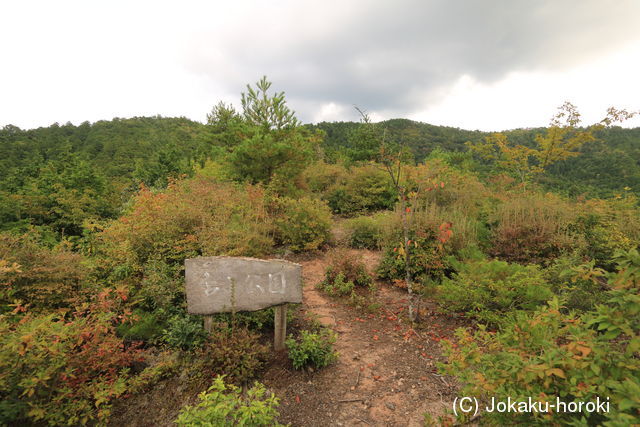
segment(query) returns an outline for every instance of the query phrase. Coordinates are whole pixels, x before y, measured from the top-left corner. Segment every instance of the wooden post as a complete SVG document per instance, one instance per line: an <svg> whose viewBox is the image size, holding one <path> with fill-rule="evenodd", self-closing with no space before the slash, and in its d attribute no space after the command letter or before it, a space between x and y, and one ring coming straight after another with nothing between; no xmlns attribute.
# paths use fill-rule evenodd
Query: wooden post
<svg viewBox="0 0 640 427"><path fill-rule="evenodd" d="M277 352L286 349L284 344L286 335L286 322L287 304L281 304L283 305L276 306L274 310L275 314L274 325L274 350Z"/></svg>
<svg viewBox="0 0 640 427"><path fill-rule="evenodd" d="M211 333L213 328L213 316L211 315L205 315L204 318L204 328L207 333Z"/></svg>

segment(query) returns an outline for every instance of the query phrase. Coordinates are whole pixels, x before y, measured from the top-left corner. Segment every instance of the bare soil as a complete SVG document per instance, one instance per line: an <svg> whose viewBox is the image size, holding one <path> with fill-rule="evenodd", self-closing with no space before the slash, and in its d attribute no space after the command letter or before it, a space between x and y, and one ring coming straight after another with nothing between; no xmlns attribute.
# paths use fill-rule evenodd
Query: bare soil
<svg viewBox="0 0 640 427"><path fill-rule="evenodd" d="M435 363L442 360L439 339L453 336L453 331L462 324L455 319L438 315L430 304L424 305L423 320L419 330L413 329L403 318L406 311L406 291L380 282L375 298L382 306L376 312L355 309L344 301L328 297L316 289L315 284L323 280L327 262L322 255L308 260L297 260L303 265L304 293L303 310L313 313L318 320L335 331L338 336L336 348L340 355L338 362L317 372L294 371L290 364L272 364L261 380L281 398L280 421L295 426L350 426L365 425L388 426L423 426L425 411L435 418L451 406L457 387L453 380L437 374ZM364 250L352 250L362 256L369 269L378 265L381 253Z"/></svg>

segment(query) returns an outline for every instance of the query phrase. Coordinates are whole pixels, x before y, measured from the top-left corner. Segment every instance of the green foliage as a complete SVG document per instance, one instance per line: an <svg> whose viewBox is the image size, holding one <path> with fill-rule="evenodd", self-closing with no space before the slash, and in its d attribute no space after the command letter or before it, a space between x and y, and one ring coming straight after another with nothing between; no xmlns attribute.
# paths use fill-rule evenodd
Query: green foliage
<svg viewBox="0 0 640 427"><path fill-rule="evenodd" d="M83 223L90 220L114 215L116 201L113 187L107 184L105 177L98 172L95 167L88 162L80 158L78 154L68 153L63 155L57 160L50 160L41 166L34 176L24 178L23 186L12 195L14 205L12 209L15 217L10 216L6 218L9 222L18 221L22 218L29 218L30 224L47 226L60 235L68 235L77 236L82 234Z"/></svg>
<svg viewBox="0 0 640 427"><path fill-rule="evenodd" d="M275 179L282 181L295 181L300 173L313 156L312 144L307 136L297 132L280 135L276 135L260 130L245 139L238 144L229 158L230 175L239 181L248 181L252 183L269 183Z"/></svg>
<svg viewBox="0 0 640 427"><path fill-rule="evenodd" d="M219 102L207 116L207 125L212 139L217 146L228 152L232 152L234 148L242 139L245 130L245 125L243 119L231 104L228 105L223 102Z"/></svg>
<svg viewBox="0 0 640 427"><path fill-rule="evenodd" d="M274 328L275 310L274 306L269 308L251 312L225 313L221 313L214 315L214 318L221 322L231 323L234 322L247 328L254 331L263 331L266 329ZM295 305L289 303L287 311L287 322L292 322L295 310Z"/></svg>
<svg viewBox="0 0 640 427"><path fill-rule="evenodd" d="M245 397L240 388L232 384L226 384L223 376L215 377L213 384L206 392L202 392L199 396L201 402L195 406L188 406L182 409L175 422L180 426L244 426L248 427L269 426L281 426L277 421L279 400L261 384L257 382L247 392Z"/></svg>
<svg viewBox="0 0 640 427"><path fill-rule="evenodd" d="M579 258L576 253L558 258L545 270L545 277L552 286L554 293L563 299L565 309L572 310L586 311L594 309L598 305L604 302L606 286L606 282L604 278L604 271L595 266L595 259L585 264L583 259Z"/></svg>
<svg viewBox="0 0 640 427"><path fill-rule="evenodd" d="M323 291L332 296L342 296L351 295L355 289L355 285L353 281L347 281L344 274L341 272L333 276L332 280L326 279L318 285Z"/></svg>
<svg viewBox="0 0 640 427"><path fill-rule="evenodd" d="M521 310L530 311L535 309L553 296L551 286L546 282L542 269L535 265L523 266L496 260L478 260L452 264L457 271L450 279L444 278L438 288L438 298L441 309L447 312L464 312L466 316L492 326L500 325L512 312Z"/></svg>
<svg viewBox="0 0 640 427"><path fill-rule="evenodd" d="M275 208L277 212L275 221L276 233L276 238L278 242L289 247L292 251L297 252L316 249L329 241L331 234L331 228L332 222L331 213L325 203L319 200L304 197L297 200L289 198L280 198L275 200Z"/></svg>
<svg viewBox="0 0 640 427"><path fill-rule="evenodd" d="M584 143L580 148L575 150L579 155L569 157L547 166L547 172L539 178L547 187L574 196L585 194L591 197L611 197L629 187L636 195L640 195L640 167L635 159L640 158L640 148L636 142L640 134L640 128L631 129L618 127L609 127L592 130L596 140ZM394 119L378 123L378 127L386 129L385 139L406 145L410 149L418 162L425 160L435 150L441 150L452 155L458 153L469 152L465 142L473 143L482 141L488 133L427 124L404 119ZM355 149L350 134L362 125L356 122L323 122L315 125L307 125L310 129L323 131L326 135L324 143L325 158L328 162L340 157L348 157L347 152ZM520 129L504 132L510 144L528 147L536 146L536 138L544 137L548 131L542 127L532 129ZM496 165L487 161L482 161L472 168L488 173L496 172ZM455 168L464 164L466 160L453 158L444 160ZM436 157L443 158L440 153Z"/></svg>
<svg viewBox="0 0 640 427"><path fill-rule="evenodd" d="M334 333L325 329L320 332L312 332L305 330L301 331L298 341L291 336L286 340L285 344L288 350L288 355L292 362L295 369L300 369L305 367L312 366L317 369L325 367L337 360L338 354L332 349L336 339Z"/></svg>
<svg viewBox="0 0 640 427"><path fill-rule="evenodd" d="M326 199L327 194L336 184L346 182L349 171L341 164L330 164L322 161L318 161L309 165L303 172L303 177L306 186L310 192L317 194Z"/></svg>
<svg viewBox="0 0 640 427"><path fill-rule="evenodd" d="M180 372L181 366L179 353L170 351L160 353L154 357L154 362L137 375L129 379L128 386L128 393L133 394L142 393L158 383L162 379L170 377Z"/></svg>
<svg viewBox="0 0 640 427"><path fill-rule="evenodd" d="M151 159L143 160L139 159L136 163L136 168L133 174L135 180L148 186L158 188L166 188L170 181L177 179L183 176L189 176L193 175L193 168L189 160L184 158L181 153L180 149L174 142L162 148L153 155Z"/></svg>
<svg viewBox="0 0 640 427"><path fill-rule="evenodd" d="M620 250L629 250L640 245L640 234L638 230L640 223L637 213L637 208L628 209L625 205L613 207L610 203L599 201L589 201L582 212L571 224L571 228L576 234L580 234L586 243L583 251L584 255L595 261L596 265L609 271L614 270L616 263L614 257L615 253Z"/></svg>
<svg viewBox="0 0 640 427"><path fill-rule="evenodd" d="M605 303L579 316L572 313L563 313L556 299L534 313L518 313L499 333L490 333L482 328L474 334L462 330L458 332L458 347L448 346L448 363L440 368L446 373L457 377L466 385L461 393L482 398L493 396L499 399L525 399L529 397L543 401L555 400L556 396L566 401L592 401L611 398L610 412L573 414L560 412L549 414L490 413L483 416L486 421L503 425L521 422L547 424L605 425L612 426L637 424L640 420L639 380L637 375L640 365L638 354L640 350L640 299L640 255L634 250L625 254L619 253L619 271L608 276L608 286L612 289L607 292Z"/></svg>
<svg viewBox="0 0 640 427"><path fill-rule="evenodd" d="M355 107L358 112L361 116L360 125L352 129L348 135L346 154L351 161L373 161L377 159L380 154L381 144L385 136L384 128L378 126L372 122L369 115L357 107Z"/></svg>
<svg viewBox="0 0 640 427"><path fill-rule="evenodd" d="M362 216L350 219L344 222L345 227L348 231L348 242L350 247L362 249L368 249L377 250L381 249L384 243L384 238L386 233L385 229L389 222L389 217L385 214L377 214L372 216Z"/></svg>
<svg viewBox="0 0 640 427"><path fill-rule="evenodd" d="M205 159L209 152L203 125L183 118L153 118L116 119L92 124L86 122L76 127L69 123L62 126L55 124L46 128L23 130L9 126L0 131L0 168L3 172L0 182L0 219L4 229L23 227L24 223L49 226L60 236L81 236L85 221L113 218L129 196L128 191L140 181L166 183L165 173L174 176L190 172L192 159Z"/></svg>
<svg viewBox="0 0 640 427"><path fill-rule="evenodd" d="M385 210L392 209L397 199L397 192L391 183L386 172L375 166L369 165L370 166L353 167L348 175L343 182L338 182L328 190L324 196L334 213L346 216L352 216L359 213L363 213L380 210Z"/></svg>
<svg viewBox="0 0 640 427"><path fill-rule="evenodd" d="M229 153L226 159L229 175L237 181L268 184L277 195L292 195L296 192L297 182L306 165L315 157L320 135L301 127L293 111L288 108L283 93L268 94L271 84L264 76L256 85L255 89L247 85L248 92L242 94L243 117L242 118L230 107L220 103L214 109L208 119L218 145L222 145Z"/></svg>
<svg viewBox="0 0 640 427"><path fill-rule="evenodd" d="M431 151L437 148L453 152L465 151L465 141L479 140L486 134L479 131L469 131L451 127L437 126L405 119L392 119L377 123L377 128L385 130L385 139L410 148L416 160L421 161L427 157ZM326 133L324 145L327 156L330 159L337 157L343 153L347 156L353 152L359 152L358 142L367 141L367 138L358 138L356 132L362 128L362 122L322 122L315 125L307 125L310 129L321 130ZM367 148L366 143L362 148Z"/></svg>
<svg viewBox="0 0 640 427"><path fill-rule="evenodd" d="M618 127L613 127L593 132L597 139L584 145L580 150L580 155L559 162L551 166L548 173L544 178L544 184L555 191L561 191L573 196L585 194L591 197L613 197L626 191L634 192L636 196L640 195L640 169L636 159L640 158L640 147L636 142L640 136L640 128L629 129Z"/></svg>
<svg viewBox="0 0 640 427"><path fill-rule="evenodd" d="M135 347L126 346L116 334L113 324L119 318L126 320L117 307L123 302L118 294L103 292L96 302L68 320L54 314L34 317L28 314L18 322L11 322L4 316L0 316L0 405L0 424L44 423L51 425L83 425L95 421L104 423L109 415L112 400L126 392L128 379L127 368L140 359Z"/></svg>
<svg viewBox="0 0 640 427"><path fill-rule="evenodd" d="M287 108L284 92L276 93L272 96L267 93L270 88L272 83L267 80L266 76L263 76L261 80L257 82L255 89L247 85L248 92L242 94L241 101L245 119L252 124L259 126L267 130L277 130L277 131L299 127L300 123L295 116L295 112Z"/></svg>
<svg viewBox="0 0 640 427"><path fill-rule="evenodd" d="M0 233L0 262L11 268L0 269L0 303L7 304L19 300L27 302L31 308L37 311L71 307L73 303L79 300L83 291L83 282L87 279L88 270L84 265L82 256L69 250L68 245L60 244L51 249L45 247L37 243L33 234L18 236L6 233ZM0 313L5 310L0 306Z"/></svg>
<svg viewBox="0 0 640 427"><path fill-rule="evenodd" d="M151 309L171 306L182 298L182 287L183 283L181 272L182 266L177 265L171 260L166 260L154 258L149 258L142 268L140 286L137 296L141 306Z"/></svg>
<svg viewBox="0 0 640 427"><path fill-rule="evenodd" d="M411 230L409 237L411 256L410 271L411 277L418 282L425 282L432 279L441 279L451 267L447 258L448 250L438 239L439 232L430 227ZM401 232L396 228L389 239L382 259L376 271L378 276L382 279L401 281L405 279L406 257L402 239L397 235Z"/></svg>
<svg viewBox="0 0 640 427"><path fill-rule="evenodd" d="M194 350L202 347L207 337L207 335L202 325L202 320L200 316L182 315L175 315L168 320L167 327L163 332L162 339L169 347L186 351Z"/></svg>
<svg viewBox="0 0 640 427"><path fill-rule="evenodd" d="M270 353L269 348L259 342L259 336L245 328L239 327L230 328L225 324L217 324L203 346L198 352L198 366L210 376L224 375L232 382L240 383L255 377Z"/></svg>
<svg viewBox="0 0 640 427"><path fill-rule="evenodd" d="M128 321L117 326L116 330L121 337L126 341L142 341L146 343L154 344L163 332L163 325L159 315L155 313L150 313L139 310L136 310Z"/></svg>

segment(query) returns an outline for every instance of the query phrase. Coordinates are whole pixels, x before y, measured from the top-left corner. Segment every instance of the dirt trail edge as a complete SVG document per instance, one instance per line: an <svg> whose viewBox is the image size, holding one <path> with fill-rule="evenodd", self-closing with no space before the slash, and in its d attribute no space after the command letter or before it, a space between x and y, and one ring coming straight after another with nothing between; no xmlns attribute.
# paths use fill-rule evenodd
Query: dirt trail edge
<svg viewBox="0 0 640 427"><path fill-rule="evenodd" d="M435 418L451 407L457 389L451 379L438 375L435 366L442 358L438 341L444 337L450 337L457 326L451 319L438 316L430 307L426 307L419 335L414 334L408 324L400 321L406 306L406 294L402 289L380 284L376 297L382 308L371 313L353 308L344 300L328 297L314 287L323 279L327 261L322 257L300 262L303 266L304 296L302 308L337 333L336 347L340 358L335 364L316 372L294 371L289 364L272 364L261 380L281 398L280 421L295 426L351 426L364 425L387 426L423 426L425 411ZM369 267L376 265L381 254L375 252L358 250Z"/></svg>

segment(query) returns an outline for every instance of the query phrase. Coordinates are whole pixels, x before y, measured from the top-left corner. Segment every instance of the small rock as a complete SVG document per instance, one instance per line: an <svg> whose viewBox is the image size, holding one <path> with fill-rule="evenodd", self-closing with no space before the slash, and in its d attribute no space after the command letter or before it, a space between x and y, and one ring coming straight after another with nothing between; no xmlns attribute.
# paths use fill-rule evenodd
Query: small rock
<svg viewBox="0 0 640 427"><path fill-rule="evenodd" d="M385 406L389 409L391 410L395 410L395 405L393 403L389 402L385 402Z"/></svg>

